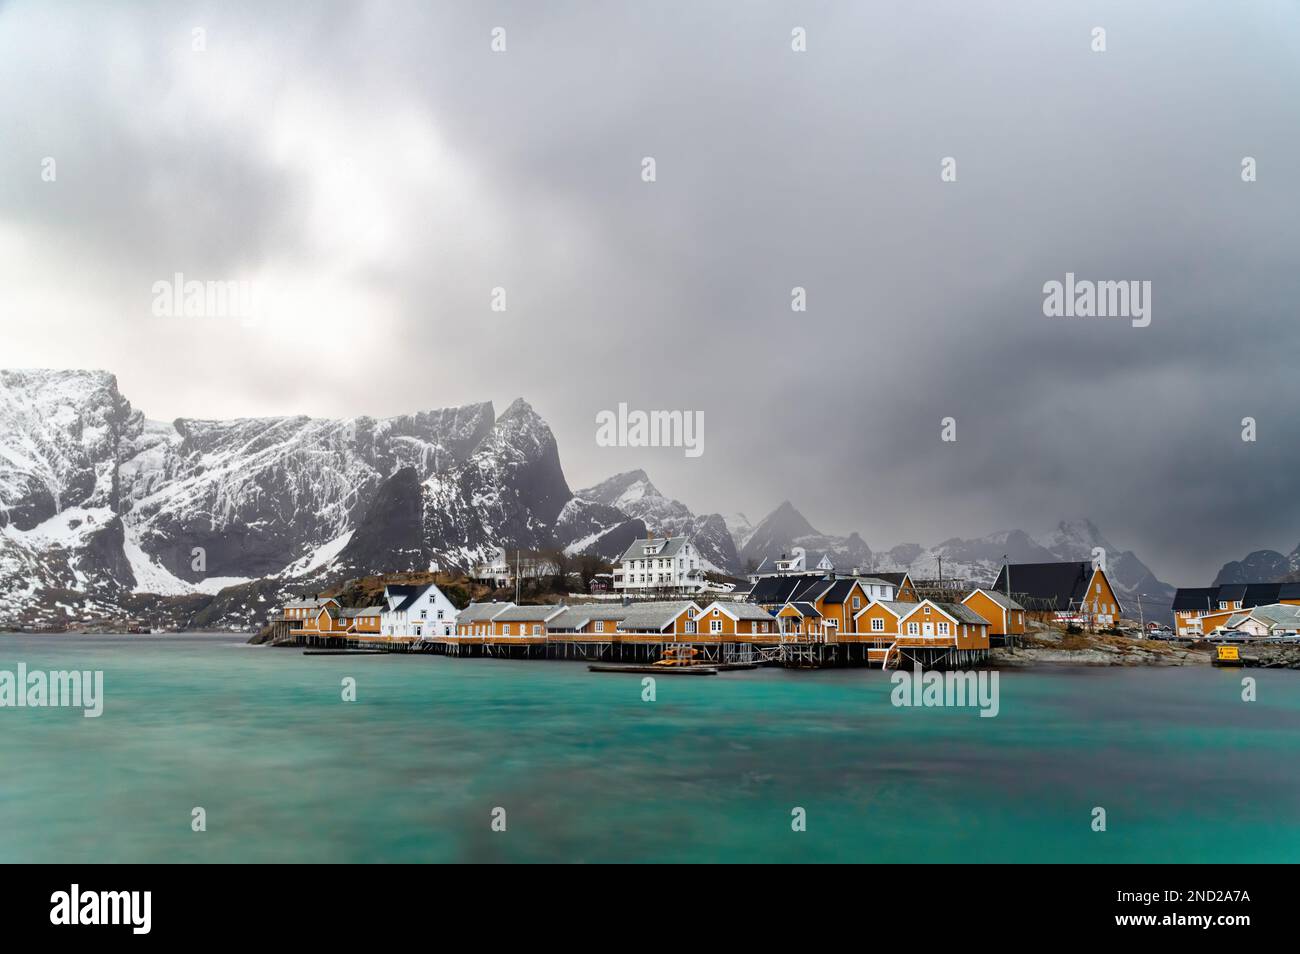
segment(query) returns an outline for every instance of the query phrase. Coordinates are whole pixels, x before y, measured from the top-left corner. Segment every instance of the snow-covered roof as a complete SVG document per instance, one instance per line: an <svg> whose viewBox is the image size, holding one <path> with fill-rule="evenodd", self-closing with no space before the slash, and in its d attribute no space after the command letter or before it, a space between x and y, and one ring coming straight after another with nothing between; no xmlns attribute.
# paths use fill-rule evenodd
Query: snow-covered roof
<svg viewBox="0 0 1300 954"><path fill-rule="evenodd" d="M685 610L698 609L697 605L690 601L679 601L679 602L635 604L627 608L629 612L625 618L619 622L618 629L622 631L661 631L666 627Z"/></svg>
<svg viewBox="0 0 1300 954"><path fill-rule="evenodd" d="M563 611L565 606L557 604L539 604L535 605L518 605L507 608L497 615L493 617L493 621L510 622L542 622L550 619Z"/></svg>
<svg viewBox="0 0 1300 954"><path fill-rule="evenodd" d="M759 605L748 603L743 603L716 601L700 611L696 619L701 619L710 614L716 608L738 620L756 620L771 621L774 617Z"/></svg>
<svg viewBox="0 0 1300 954"><path fill-rule="evenodd" d="M653 559L673 557L679 553L687 542L688 538L684 536L638 539L629 546L620 559L624 561L638 559Z"/></svg>
<svg viewBox="0 0 1300 954"><path fill-rule="evenodd" d="M501 612L516 605L512 602L493 601L482 603L472 603L458 613L456 620L457 624L487 621L494 619Z"/></svg>

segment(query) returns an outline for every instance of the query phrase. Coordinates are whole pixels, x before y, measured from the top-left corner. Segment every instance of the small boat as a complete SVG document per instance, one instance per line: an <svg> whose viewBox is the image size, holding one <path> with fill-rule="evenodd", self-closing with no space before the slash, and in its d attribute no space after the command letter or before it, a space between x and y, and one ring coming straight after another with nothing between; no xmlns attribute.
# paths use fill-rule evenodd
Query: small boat
<svg viewBox="0 0 1300 954"><path fill-rule="evenodd" d="M591 664L588 669L594 672L622 672L683 675L716 675L719 671L718 667L696 662L695 658L700 651L692 647L671 647L664 650L663 656L660 660L648 665Z"/></svg>
<svg viewBox="0 0 1300 954"><path fill-rule="evenodd" d="M303 650L303 656L385 656L390 654L385 650Z"/></svg>
<svg viewBox="0 0 1300 954"><path fill-rule="evenodd" d="M619 673L636 673L660 675L717 675L719 670L715 667L701 664L689 665L661 666L657 664L645 665L591 664L587 668L592 672Z"/></svg>
<svg viewBox="0 0 1300 954"><path fill-rule="evenodd" d="M661 659L652 664L655 667L688 667L696 665L695 659L699 651L692 647L670 647L665 649Z"/></svg>

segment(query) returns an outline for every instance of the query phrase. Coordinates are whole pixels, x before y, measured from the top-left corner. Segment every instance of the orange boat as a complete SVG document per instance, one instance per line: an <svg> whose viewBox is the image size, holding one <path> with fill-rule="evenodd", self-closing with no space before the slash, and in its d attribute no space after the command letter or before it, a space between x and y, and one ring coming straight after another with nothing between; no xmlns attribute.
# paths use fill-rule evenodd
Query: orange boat
<svg viewBox="0 0 1300 954"><path fill-rule="evenodd" d="M683 647L681 648L669 648L664 651L662 658L652 665L659 667L680 667L696 665L695 658L699 651L691 647Z"/></svg>

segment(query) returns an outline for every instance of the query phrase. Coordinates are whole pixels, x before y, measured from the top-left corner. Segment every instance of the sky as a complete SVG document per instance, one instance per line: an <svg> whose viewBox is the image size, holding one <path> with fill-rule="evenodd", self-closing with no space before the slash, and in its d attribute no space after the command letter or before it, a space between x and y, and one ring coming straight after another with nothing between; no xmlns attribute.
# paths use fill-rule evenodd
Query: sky
<svg viewBox="0 0 1300 954"><path fill-rule="evenodd" d="M1221 564L1263 547L1289 552L1300 542L1300 166L1300 5L1291 2L1203 3L220 3L10 3L0 5L0 367L106 368L135 407L158 420L266 415L375 416L524 396L553 428L572 488L636 467L697 512L745 512L754 522L787 498L822 532L857 532L876 550L1086 517L1171 583L1208 584ZM1151 321L1045 316L1044 283L1065 278L1151 282ZM703 413L704 450L598 446L596 414L619 407ZM258 304L246 317L158 315L156 282L248 282ZM806 289L807 311L791 310L793 288ZM1255 159L1256 181L1242 181L1243 158Z"/></svg>

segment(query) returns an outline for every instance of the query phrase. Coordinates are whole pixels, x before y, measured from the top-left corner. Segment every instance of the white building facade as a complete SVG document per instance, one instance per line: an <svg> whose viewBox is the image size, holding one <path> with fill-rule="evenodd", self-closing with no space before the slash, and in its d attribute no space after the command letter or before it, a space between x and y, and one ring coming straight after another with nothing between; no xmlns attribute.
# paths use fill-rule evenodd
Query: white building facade
<svg viewBox="0 0 1300 954"><path fill-rule="evenodd" d="M613 586L616 592L632 594L666 591L699 593L706 588L706 579L699 554L687 536L671 537L650 537L634 541L621 557L613 573Z"/></svg>
<svg viewBox="0 0 1300 954"><path fill-rule="evenodd" d="M458 611L435 584L421 585L400 585L386 586L382 603L381 634L385 636L409 636L419 638L423 637L448 636L453 634Z"/></svg>

